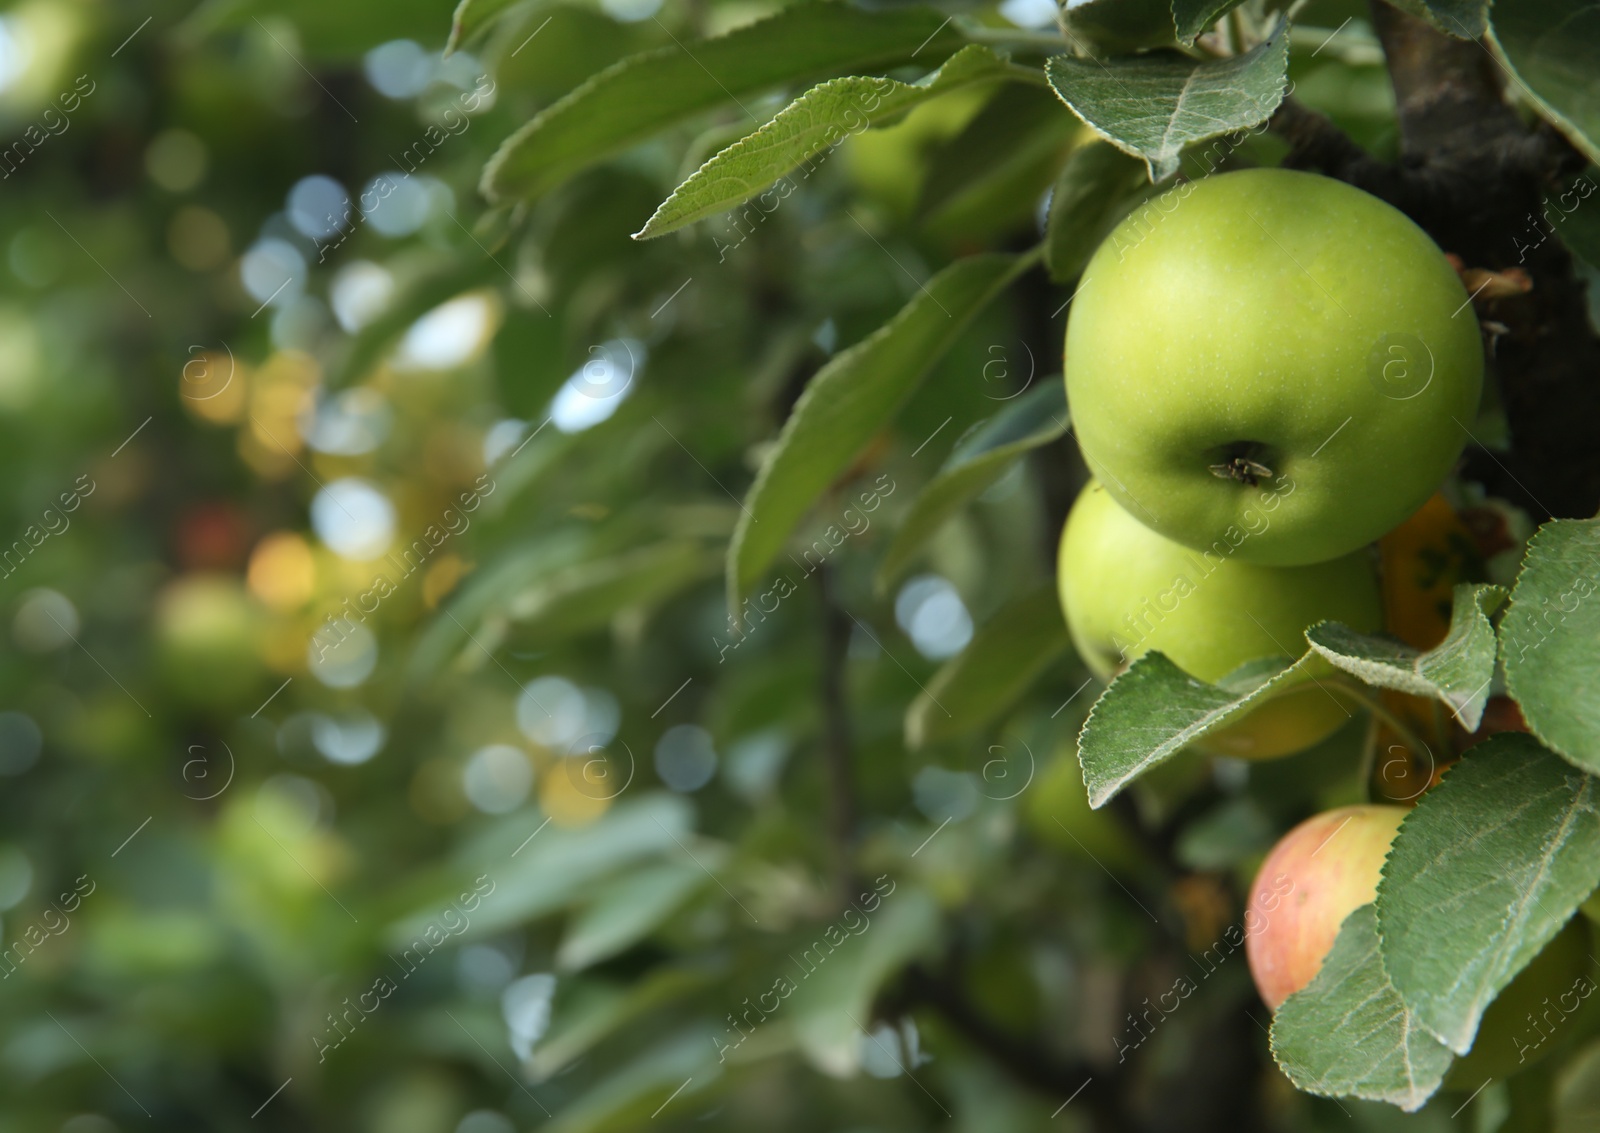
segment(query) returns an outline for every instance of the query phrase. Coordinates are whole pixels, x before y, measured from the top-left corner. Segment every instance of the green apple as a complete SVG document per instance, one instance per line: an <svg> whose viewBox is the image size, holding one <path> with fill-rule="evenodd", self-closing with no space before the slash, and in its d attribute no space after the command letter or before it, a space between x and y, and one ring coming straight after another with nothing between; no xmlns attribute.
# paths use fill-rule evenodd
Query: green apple
<svg viewBox="0 0 1600 1133"><path fill-rule="evenodd" d="M1257 168L1178 185L1128 216L1099 248L1082 277L1066 330L1065 376L1074 426L1092 473L1142 522L1189 547L1227 549L1243 561L1300 566L1339 557L1379 537L1424 504L1460 455L1479 402L1483 364L1478 322L1454 269L1424 232L1396 209L1344 183L1302 172Z"/></svg>
<svg viewBox="0 0 1600 1133"><path fill-rule="evenodd" d="M1477 1090L1487 1078L1503 1079L1536 1063L1579 1028L1571 1020L1596 988L1590 962L1590 934L1584 917L1574 917L1499 994L1483 1015L1471 1050L1453 1064L1444 1084L1456 1089Z"/></svg>
<svg viewBox="0 0 1600 1133"><path fill-rule="evenodd" d="M1266 857L1252 885L1244 927L1247 958L1254 981L1263 1000L1274 1012L1285 999L1311 982L1334 943L1342 923L1352 911L1375 900L1383 862L1407 810L1401 807L1364 805L1334 809L1303 821L1283 837Z"/></svg>
<svg viewBox="0 0 1600 1133"><path fill-rule="evenodd" d="M1381 627L1381 601L1372 566L1363 552L1304 567L1268 567L1242 561L1235 555L1196 551L1157 534L1131 516L1094 480L1081 492L1064 527L1058 557L1058 578L1064 615L1075 645L1091 671L1104 680L1145 652L1158 650L1191 676L1213 683L1251 660L1279 655L1298 656L1307 649L1303 630L1322 620L1339 621L1365 633ZM1350 712L1321 687L1308 684L1265 703L1246 718L1202 744L1213 753L1268 759L1302 750L1327 737L1350 718Z"/></svg>

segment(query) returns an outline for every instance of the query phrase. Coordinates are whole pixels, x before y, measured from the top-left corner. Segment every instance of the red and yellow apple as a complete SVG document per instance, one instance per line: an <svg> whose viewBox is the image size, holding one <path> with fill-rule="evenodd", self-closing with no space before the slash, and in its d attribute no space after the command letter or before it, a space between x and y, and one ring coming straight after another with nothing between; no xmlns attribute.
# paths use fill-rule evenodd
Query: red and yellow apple
<svg viewBox="0 0 1600 1133"><path fill-rule="evenodd" d="M1408 810L1403 807L1364 805L1339 808L1306 819L1282 838L1264 861L1251 888L1245 928L1247 960L1257 988L1267 1005L1275 1011L1283 1001L1312 981L1333 945L1343 921L1354 910L1374 900L1388 850Z"/></svg>

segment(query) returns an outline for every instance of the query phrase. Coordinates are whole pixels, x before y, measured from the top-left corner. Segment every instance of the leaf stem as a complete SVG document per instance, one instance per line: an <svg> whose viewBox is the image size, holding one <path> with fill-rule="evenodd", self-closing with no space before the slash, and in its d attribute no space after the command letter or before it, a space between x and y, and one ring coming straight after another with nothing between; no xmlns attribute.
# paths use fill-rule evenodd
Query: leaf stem
<svg viewBox="0 0 1600 1133"><path fill-rule="evenodd" d="M1379 722L1390 729L1414 753L1420 755L1425 753L1432 757L1432 749L1412 728L1384 706L1376 695L1365 686L1344 678L1337 677L1321 682L1326 686L1330 686L1341 692L1367 711Z"/></svg>
<svg viewBox="0 0 1600 1133"><path fill-rule="evenodd" d="M962 22L960 26L961 34L972 42L992 46L1013 46L1044 50L1057 54L1066 54L1067 45L1059 31L1049 31L1018 28L1014 29L986 27Z"/></svg>
<svg viewBox="0 0 1600 1133"><path fill-rule="evenodd" d="M1005 75L1010 78L1046 88L1050 87L1048 76L1043 68L1018 63L1008 60L1005 70Z"/></svg>

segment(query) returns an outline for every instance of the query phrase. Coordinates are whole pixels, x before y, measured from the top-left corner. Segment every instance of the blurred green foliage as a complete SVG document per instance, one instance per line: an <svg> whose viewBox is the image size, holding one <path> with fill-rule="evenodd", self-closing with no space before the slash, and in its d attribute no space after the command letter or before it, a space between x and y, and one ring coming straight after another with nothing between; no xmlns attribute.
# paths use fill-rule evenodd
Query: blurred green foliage
<svg viewBox="0 0 1600 1133"><path fill-rule="evenodd" d="M1126 1015L1239 917L1239 889L1276 828L1355 792L1359 736L1261 769L1179 758L1136 787L1125 810L1088 811L1072 742L1093 695L1044 602L1059 522L1083 473L1059 429L1018 427L992 443L1032 438L959 489L878 590L874 576L914 501L970 432L1058 374L1066 296L1037 266L960 333L883 433L836 475L757 588L760 618L729 625L722 562L754 474L811 375L890 319L959 253L1025 251L1041 239L1041 198L1085 130L1039 87L961 89L845 142L774 209L714 218L650 243L629 239L688 172L831 71L778 77L707 99L534 199L487 203L478 182L500 144L595 73L640 50L675 51L773 12L769 2L499 4L444 57L452 12L439 0L210 0L197 4L27 0L0 12L0 459L5 470L0 737L0 1130L331 1129L398 1133L671 1128L1014 1131L1086 1127L1095 1097L1116 1089L1132 1129L1207 1129L1245 1104L1274 1130L1445 1129L1462 1098L1445 1094L1419 1116L1296 1095L1271 1064L1242 957L1118 1066ZM1289 66L1300 96L1380 152L1394 145L1388 86L1358 5L1318 0L1300 15ZM1026 657L986 679L949 727L934 708L940 665L994 618L1044 617ZM1027 66L1061 47L985 8L957 7ZM869 54L867 70L915 81L942 62L895 49ZM1175 833L1163 847L1136 837L1139 817ZM906 9L898 18L941 34L943 14ZM1265 136L1228 160L1277 160ZM1311 50L1348 15L1337 49Z"/></svg>

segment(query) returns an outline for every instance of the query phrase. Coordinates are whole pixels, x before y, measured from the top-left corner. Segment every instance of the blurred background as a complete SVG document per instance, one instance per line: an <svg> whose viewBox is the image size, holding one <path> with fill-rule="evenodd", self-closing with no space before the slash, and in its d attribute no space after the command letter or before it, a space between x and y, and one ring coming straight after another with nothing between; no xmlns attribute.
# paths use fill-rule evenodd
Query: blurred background
<svg viewBox="0 0 1600 1133"><path fill-rule="evenodd" d="M26 0L0 9L0 936L0 1130L301 1129L490 1133L521 1129L1019 1130L1076 1128L1115 1091L1122 1128L1446 1129L1454 1101L1417 1114L1296 1096L1272 1065L1241 953L1144 1042L1151 1006L1239 916L1240 883L1287 822L1356 793L1358 736L1264 767L1178 760L1142 783L1122 813L1088 812L1072 743L1094 694L1063 642L1052 588L1054 541L1083 469L1061 433L984 465L918 540L886 554L915 497L961 445L996 448L1013 405L1057 402L1066 291L1035 269L971 324L854 473L816 507L736 632L724 596L723 555L757 465L812 373L889 318L953 255L1035 245L1049 188L1082 129L1046 89L971 87L847 141L759 221L718 217L653 243L629 239L683 176L803 86L694 116L531 200L490 206L476 186L498 146L540 110L618 58L734 29L776 9L770 2L503 3L448 57L449 0ZM1359 5L1317 2L1301 14L1290 62L1298 96L1385 156L1394 152L1389 85ZM1011 0L963 12L1035 62L1061 46L1049 0ZM1283 146L1263 132L1228 154L1233 164L1272 164Z"/></svg>

